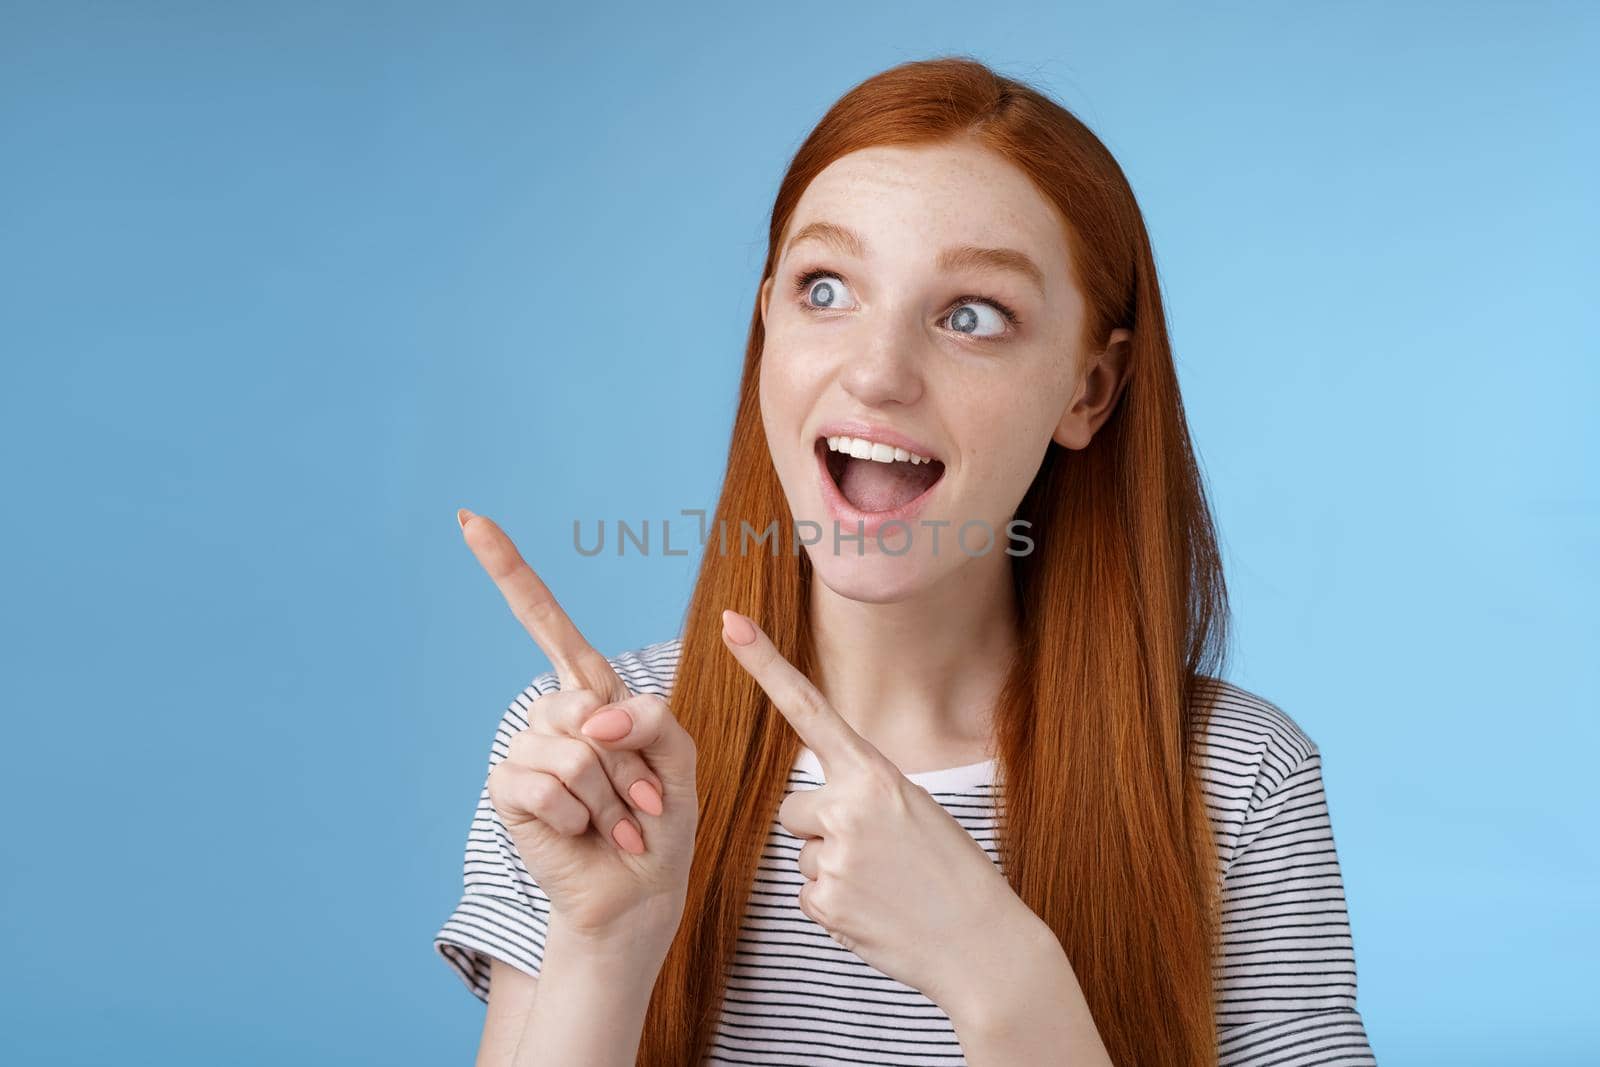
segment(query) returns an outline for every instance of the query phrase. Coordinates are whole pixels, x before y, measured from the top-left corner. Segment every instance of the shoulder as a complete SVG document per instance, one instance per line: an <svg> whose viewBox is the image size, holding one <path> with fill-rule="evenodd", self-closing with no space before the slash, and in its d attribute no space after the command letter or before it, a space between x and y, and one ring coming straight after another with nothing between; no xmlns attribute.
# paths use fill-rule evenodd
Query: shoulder
<svg viewBox="0 0 1600 1067"><path fill-rule="evenodd" d="M1205 677L1197 687L1196 700L1200 714L1198 744L1210 774L1222 782L1243 776L1255 782L1262 775L1288 771L1318 754L1318 747L1301 725L1278 705L1256 693L1223 679Z"/></svg>
<svg viewBox="0 0 1600 1067"><path fill-rule="evenodd" d="M1208 807L1216 834L1221 942L1215 970L1220 1063L1374 1064L1356 1000L1356 965L1342 874L1326 797L1319 749L1300 724L1277 704L1240 686L1211 680L1203 696L1210 714L1199 748Z"/></svg>
<svg viewBox="0 0 1600 1067"><path fill-rule="evenodd" d="M1314 741L1290 714L1263 696L1226 680L1206 677L1196 689L1197 717L1196 752L1206 800L1225 863L1233 855L1245 827L1286 789L1303 782L1308 776L1320 779L1320 752Z"/></svg>

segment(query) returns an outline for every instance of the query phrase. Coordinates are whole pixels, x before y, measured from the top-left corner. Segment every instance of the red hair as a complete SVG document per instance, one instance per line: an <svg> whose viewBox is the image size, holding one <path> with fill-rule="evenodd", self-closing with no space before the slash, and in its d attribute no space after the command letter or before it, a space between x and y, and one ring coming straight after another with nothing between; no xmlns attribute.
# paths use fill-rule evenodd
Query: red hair
<svg viewBox="0 0 1600 1067"><path fill-rule="evenodd" d="M1224 659L1228 607L1215 534L1184 418L1149 238L1133 192L1110 152L1075 116L1041 93L966 57L943 57L898 65L855 86L829 110L796 153L776 195L763 278L772 273L795 206L811 180L834 160L865 147L976 139L1026 173L1063 220L1075 278L1087 301L1082 350L1098 352L1116 326L1132 331L1125 387L1111 415L1084 450L1051 445L1015 516L1030 521L1035 550L1012 560L1021 643L996 708L996 747L1004 798L999 833L1002 870L1016 893L1059 937L1114 1063L1187 1067L1217 1062L1212 965L1218 946L1218 855L1193 756L1202 725L1201 687ZM814 677L808 610L809 558L794 551L793 521L767 446L757 401L764 333L758 306L752 315L723 488L685 620L671 708L696 741L700 816L684 917L657 981L644 1026L638 1064L660 1067L699 1063L709 1049L754 873L800 745L798 737L722 644L720 612L729 607L755 618L790 662ZM715 530L762 529L778 524L778 552L721 550Z"/></svg>

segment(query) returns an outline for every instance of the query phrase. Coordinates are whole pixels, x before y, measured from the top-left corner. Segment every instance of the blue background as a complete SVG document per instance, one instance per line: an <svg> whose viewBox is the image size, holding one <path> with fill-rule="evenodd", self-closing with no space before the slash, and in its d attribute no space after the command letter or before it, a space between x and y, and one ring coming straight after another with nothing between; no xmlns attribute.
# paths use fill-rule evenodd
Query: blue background
<svg viewBox="0 0 1600 1067"><path fill-rule="evenodd" d="M956 4L701 6L595 12L587 5L4 4L0 43L0 441L5 457L4 705L0 1048L17 1063L470 1063L483 1011L429 944L459 892L461 849L499 714L545 663L462 543L452 513L464 504L503 523L597 645L610 653L676 634L695 558L578 556L570 520L661 518L715 501L772 194L792 151L834 98L864 77L904 60L963 51L1047 90L1099 132L1132 179L1153 233L1187 405L1227 551L1237 630L1232 677L1286 709L1320 745L1351 910L1364 1018L1383 1064L1576 1064L1595 1048L1597 639L1596 330L1595 68L1600 10L1593 4Z"/></svg>

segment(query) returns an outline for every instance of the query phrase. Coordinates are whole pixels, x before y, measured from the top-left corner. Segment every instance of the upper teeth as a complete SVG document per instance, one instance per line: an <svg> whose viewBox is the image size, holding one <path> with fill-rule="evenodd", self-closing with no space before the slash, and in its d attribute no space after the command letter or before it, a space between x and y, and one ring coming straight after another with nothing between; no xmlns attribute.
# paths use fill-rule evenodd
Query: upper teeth
<svg viewBox="0 0 1600 1067"><path fill-rule="evenodd" d="M931 463L932 459L909 451L882 443L844 436L827 437L829 450L843 452L855 458L867 459L884 463L909 461L914 464Z"/></svg>

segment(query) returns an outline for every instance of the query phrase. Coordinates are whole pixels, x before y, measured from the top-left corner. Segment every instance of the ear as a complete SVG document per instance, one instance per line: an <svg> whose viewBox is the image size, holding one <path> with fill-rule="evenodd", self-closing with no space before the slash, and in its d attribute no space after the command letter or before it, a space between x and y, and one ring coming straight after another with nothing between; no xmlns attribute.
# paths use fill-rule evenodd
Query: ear
<svg viewBox="0 0 1600 1067"><path fill-rule="evenodd" d="M765 332L767 316L768 305L775 276L769 275L763 282L759 293L758 304L763 330Z"/></svg>
<svg viewBox="0 0 1600 1067"><path fill-rule="evenodd" d="M1067 448L1080 449L1087 447L1094 434L1110 415L1126 383L1132 333L1123 327L1112 331L1105 348L1094 356L1071 401L1063 413L1052 436L1053 440Z"/></svg>

